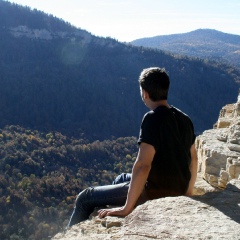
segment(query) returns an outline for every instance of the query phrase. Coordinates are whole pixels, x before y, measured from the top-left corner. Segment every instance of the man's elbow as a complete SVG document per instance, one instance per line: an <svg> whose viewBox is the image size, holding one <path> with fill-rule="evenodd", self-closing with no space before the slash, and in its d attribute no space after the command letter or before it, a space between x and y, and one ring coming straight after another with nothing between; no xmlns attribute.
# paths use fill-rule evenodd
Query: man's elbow
<svg viewBox="0 0 240 240"><path fill-rule="evenodd" d="M138 162L134 164L133 170L134 172L149 173L151 169L151 164L147 164Z"/></svg>
<svg viewBox="0 0 240 240"><path fill-rule="evenodd" d="M141 171L144 175L144 173L148 174L149 173L151 169L151 165L141 165L139 169L139 171Z"/></svg>

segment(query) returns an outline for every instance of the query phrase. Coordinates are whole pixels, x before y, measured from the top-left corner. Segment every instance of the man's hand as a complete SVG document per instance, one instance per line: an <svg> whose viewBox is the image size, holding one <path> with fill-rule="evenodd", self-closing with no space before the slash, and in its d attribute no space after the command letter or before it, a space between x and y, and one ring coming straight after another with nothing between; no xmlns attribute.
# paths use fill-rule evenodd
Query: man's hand
<svg viewBox="0 0 240 240"><path fill-rule="evenodd" d="M131 211L127 210L126 209L124 206L122 207L120 207L108 209L100 209L98 212L98 217L101 218L105 217L106 216L117 216L124 217L128 215Z"/></svg>

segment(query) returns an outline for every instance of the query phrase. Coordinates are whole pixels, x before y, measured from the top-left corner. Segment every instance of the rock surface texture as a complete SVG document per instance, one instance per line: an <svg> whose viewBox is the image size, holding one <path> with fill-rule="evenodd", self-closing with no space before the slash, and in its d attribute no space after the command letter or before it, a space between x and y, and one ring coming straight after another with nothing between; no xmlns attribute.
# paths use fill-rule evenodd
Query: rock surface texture
<svg viewBox="0 0 240 240"><path fill-rule="evenodd" d="M93 216L88 220L73 226L65 233L59 233L52 238L55 240L76 240L80 239L85 240L120 239L126 240L165 239L199 239L203 240L208 239L216 239L221 240L225 239L240 240L240 134L240 94L237 103L228 105L222 108L217 122L214 129L205 131L202 135L197 137L196 144L199 162L198 177L194 191L194 197L168 197L150 201L137 207L131 214L124 218L111 217L107 217L103 219Z"/></svg>
<svg viewBox="0 0 240 240"><path fill-rule="evenodd" d="M238 179L240 175L240 94L236 103L227 105L221 109L218 120L213 129L205 131L202 135L198 136L196 140L196 146L198 154L199 168L199 172L207 182L213 186L221 189L225 188L227 183L232 179Z"/></svg>
<svg viewBox="0 0 240 240"><path fill-rule="evenodd" d="M137 207L131 214L124 218L108 217L101 219L94 217L90 220L74 225L65 233L59 233L52 239L57 240L71 240L75 239L90 240L94 239L98 240L107 239L139 240L152 239L206 239L216 239L221 240L225 239L240 240L240 180L232 180L224 191L214 192L209 192L201 196L189 197L182 196L180 197L170 197L149 201L144 204Z"/></svg>

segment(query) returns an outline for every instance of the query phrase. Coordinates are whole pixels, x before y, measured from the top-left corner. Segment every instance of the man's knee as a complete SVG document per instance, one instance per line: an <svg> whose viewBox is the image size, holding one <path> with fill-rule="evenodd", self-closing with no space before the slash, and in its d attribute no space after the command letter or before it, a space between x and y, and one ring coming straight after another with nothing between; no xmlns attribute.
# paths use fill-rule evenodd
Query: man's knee
<svg viewBox="0 0 240 240"><path fill-rule="evenodd" d="M131 180L131 178L132 174L130 173L123 173L119 175L118 175L112 183L114 186L114 184L118 184L126 182L130 182Z"/></svg>
<svg viewBox="0 0 240 240"><path fill-rule="evenodd" d="M86 203L86 202L91 200L91 197L93 189L92 187L89 187L85 189L79 193L76 199L76 207L78 207L78 206L83 204Z"/></svg>

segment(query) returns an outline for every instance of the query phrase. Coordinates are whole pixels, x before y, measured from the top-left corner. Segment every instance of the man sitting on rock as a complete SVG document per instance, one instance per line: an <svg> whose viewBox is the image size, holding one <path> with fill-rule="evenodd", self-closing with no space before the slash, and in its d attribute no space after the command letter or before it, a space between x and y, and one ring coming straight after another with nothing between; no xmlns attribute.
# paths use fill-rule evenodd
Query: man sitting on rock
<svg viewBox="0 0 240 240"><path fill-rule="evenodd" d="M168 75L165 70L157 67L149 68L143 70L139 78L141 98L150 111L145 114L142 121L138 142L139 146L138 154L132 170L132 174L121 174L114 182L114 184L105 186L90 187L80 192L77 197L73 213L69 222L68 227L85 220L89 218L95 207L102 207L108 205L123 206L119 207L99 210L97 215L101 218L107 216L127 216L138 205L150 200L170 196L177 196L184 195L191 196L196 179L197 171L197 157L194 143L195 139L193 124L188 116L173 106L168 105L167 100L170 81Z"/></svg>

